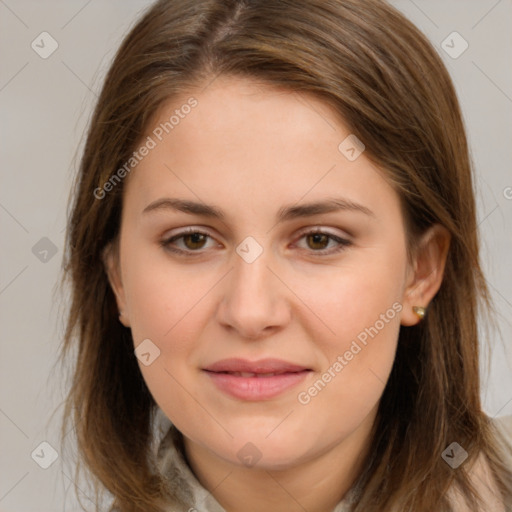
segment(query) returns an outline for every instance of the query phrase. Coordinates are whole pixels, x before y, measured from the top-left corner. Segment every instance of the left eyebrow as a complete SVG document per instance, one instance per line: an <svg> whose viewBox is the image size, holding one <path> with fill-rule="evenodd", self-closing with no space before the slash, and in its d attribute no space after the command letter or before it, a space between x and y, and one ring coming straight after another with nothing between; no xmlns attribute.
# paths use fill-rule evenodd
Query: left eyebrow
<svg viewBox="0 0 512 512"><path fill-rule="evenodd" d="M308 203L301 205L293 206L293 205L281 208L278 213L277 218L279 222L310 216L338 211L354 211L362 213L375 218L375 214L367 207L349 200L341 198L332 198L327 200L319 202Z"/></svg>
<svg viewBox="0 0 512 512"><path fill-rule="evenodd" d="M331 198L323 201L308 203L300 205L291 205L280 208L276 216L278 222L290 221L290 220L338 211L352 211L359 212L375 218L375 214L367 207L358 203L342 198ZM184 199L172 198L161 198L151 203L143 209L143 213L147 213L152 211L169 209L221 220L225 220L226 216L224 212L216 206Z"/></svg>

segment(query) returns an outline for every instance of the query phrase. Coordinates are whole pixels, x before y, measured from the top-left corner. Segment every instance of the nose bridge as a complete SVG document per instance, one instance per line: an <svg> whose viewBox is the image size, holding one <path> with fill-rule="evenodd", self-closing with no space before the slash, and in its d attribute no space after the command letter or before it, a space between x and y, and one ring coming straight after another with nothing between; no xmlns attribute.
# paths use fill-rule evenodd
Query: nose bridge
<svg viewBox="0 0 512 512"><path fill-rule="evenodd" d="M225 325L235 329L244 337L253 338L258 337L271 327L275 328L285 323L288 318L288 309L283 286L269 268L273 268L273 260L270 248L265 248L252 237L248 237L236 247L236 252L233 256L234 267L227 277L228 281L219 309L218 316L219 321Z"/></svg>
<svg viewBox="0 0 512 512"><path fill-rule="evenodd" d="M250 247L246 254L247 258L240 254L247 249L247 245L240 245L237 249L237 254L234 259L235 263L234 271L232 277L234 291L244 297L244 296L259 295L262 293L270 298L269 282L269 278L272 274L267 267L271 265L269 255L270 251L267 249L254 257L254 249Z"/></svg>

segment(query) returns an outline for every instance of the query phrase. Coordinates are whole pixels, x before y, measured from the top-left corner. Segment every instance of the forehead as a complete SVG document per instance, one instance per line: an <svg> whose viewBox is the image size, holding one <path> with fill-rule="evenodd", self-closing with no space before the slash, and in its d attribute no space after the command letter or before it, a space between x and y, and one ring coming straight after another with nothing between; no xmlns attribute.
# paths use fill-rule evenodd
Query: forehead
<svg viewBox="0 0 512 512"><path fill-rule="evenodd" d="M127 194L137 199L139 209L165 194L213 203L220 202L257 213L262 208L276 211L283 205L303 200L308 202L323 198L328 194L344 195L348 200L360 203L397 200L396 194L387 183L382 172L373 165L363 153L353 161L343 152L351 135L350 130L333 109L316 97L239 78L219 77L206 87L172 99L162 106L152 120L145 135L154 142L154 146L140 162L131 176Z"/></svg>
<svg viewBox="0 0 512 512"><path fill-rule="evenodd" d="M290 149L297 154L329 135L332 153L337 153L337 140L344 134L348 135L349 131L334 110L317 98L309 94L296 92L253 81L247 78L220 76L203 88L199 88L187 95L182 95L163 104L154 118L148 131L162 129L166 132L163 137L178 139L191 145L204 147L209 150L210 157L229 152L232 159L242 151L246 158L251 155L257 153L260 160L273 149L278 148L284 150ZM192 108L186 108L191 98L195 98L196 106ZM262 154L257 151L263 146L267 150ZM253 144L245 144L252 139ZM169 120L173 126L169 127ZM253 150L247 153L252 146Z"/></svg>

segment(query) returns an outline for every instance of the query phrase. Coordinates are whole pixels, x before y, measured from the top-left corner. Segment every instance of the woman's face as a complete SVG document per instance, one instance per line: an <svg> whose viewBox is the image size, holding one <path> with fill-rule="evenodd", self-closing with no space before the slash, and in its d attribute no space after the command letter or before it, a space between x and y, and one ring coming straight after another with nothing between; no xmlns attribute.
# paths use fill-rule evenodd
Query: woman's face
<svg viewBox="0 0 512 512"><path fill-rule="evenodd" d="M350 132L324 103L313 97L274 89L246 80L220 77L199 93L168 103L142 139L148 149L140 151L140 162L127 178L120 235L118 276L114 285L124 324L131 328L142 374L157 403L190 443L234 464L258 464L267 468L288 467L331 450L361 429L370 427L394 360L400 323L415 324L406 294L412 278L407 261L404 225L398 195L350 138Z"/></svg>

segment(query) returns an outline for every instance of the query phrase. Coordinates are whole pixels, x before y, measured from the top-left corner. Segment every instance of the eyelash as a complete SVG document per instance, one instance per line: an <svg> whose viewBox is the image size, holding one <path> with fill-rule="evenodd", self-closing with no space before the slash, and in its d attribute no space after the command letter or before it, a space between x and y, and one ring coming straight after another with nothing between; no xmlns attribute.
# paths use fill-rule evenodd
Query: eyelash
<svg viewBox="0 0 512 512"><path fill-rule="evenodd" d="M173 253L187 257L192 257L203 253L199 250L195 251L178 249L171 246L173 242L187 235L194 234L204 235L211 238L209 234L203 231L193 228L188 229L161 241L160 244L163 248ZM342 251L353 243L348 240L318 229L313 230L302 233L299 240L309 235L313 235L317 234L326 235L329 239L334 241L339 244L338 247L333 250L325 249L317 251L311 250L312 253L319 256L336 254Z"/></svg>

